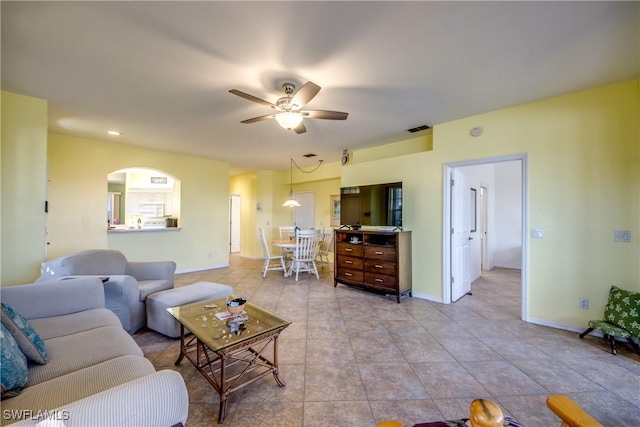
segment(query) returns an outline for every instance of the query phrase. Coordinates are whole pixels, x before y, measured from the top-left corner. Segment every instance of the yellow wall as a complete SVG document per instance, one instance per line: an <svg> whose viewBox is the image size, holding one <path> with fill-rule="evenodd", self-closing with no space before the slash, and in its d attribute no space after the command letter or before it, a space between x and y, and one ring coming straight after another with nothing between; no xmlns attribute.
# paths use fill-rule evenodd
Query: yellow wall
<svg viewBox="0 0 640 427"><path fill-rule="evenodd" d="M294 171L294 191L317 191L317 223L328 221L328 195L337 194L340 186L399 181L404 182L404 226L413 231L413 281L415 293L442 299L443 164L462 160L528 153L528 228L545 228L545 239L529 241L528 309L531 320L583 329L588 319L601 317L609 286L614 284L640 292L640 82L636 80L525 104L436 126L424 144L414 139L388 146L356 151L351 165L327 164L311 175ZM228 164L211 160L56 135L49 135L51 213L49 217L51 236L50 258L66 252L94 247L117 247L134 259L175 259L183 270L228 264L228 194L241 194L243 202L243 256L260 256L254 228L290 223L291 210L280 206L289 192L289 171L262 171L229 179ZM42 149L46 135L46 102L3 93L2 127L2 283L8 263L13 259L21 277L33 278L41 257L41 231L35 231L43 222L40 211L43 200L44 163ZM183 181L181 232L106 236L106 176L109 171L142 165L165 171ZM23 138L35 146L33 155L30 145L7 157L6 140ZM631 230L631 243L613 243L614 229ZM590 298L590 310L578 310L578 297ZM482 137L470 137L469 130L476 125L485 128ZM35 129L37 143L27 138L29 129ZM15 180L8 185L7 177L25 179L26 186ZM8 126L8 108L17 122ZM24 191L30 194L28 201L19 197ZM18 255L7 258L7 252L18 250ZM15 224L25 224L24 228L7 229ZM16 212L7 211L7 204L15 206ZM22 166L10 168L14 160ZM33 247L23 250L24 241ZM258 201L264 210L257 211Z"/></svg>
<svg viewBox="0 0 640 427"><path fill-rule="evenodd" d="M311 191L315 192L315 229L322 229L322 227L330 227L331 211L330 196L340 194L340 177L336 177L336 178L313 182L294 184L294 192L300 192Z"/></svg>
<svg viewBox="0 0 640 427"><path fill-rule="evenodd" d="M433 150L433 129L419 132L418 136L404 140L384 145L357 150L352 154L352 160L357 163L383 159L391 157L395 157L403 155L413 154Z"/></svg>
<svg viewBox="0 0 640 427"><path fill-rule="evenodd" d="M230 178L230 194L236 195L240 196L241 207L240 218L241 223L240 246L240 255L248 257L255 257L258 252L258 244L256 232L258 225L257 211L256 206L256 200L259 200L258 195L258 183L263 180L258 180L258 174L254 173L241 174ZM263 253L260 248L259 253Z"/></svg>
<svg viewBox="0 0 640 427"><path fill-rule="evenodd" d="M233 176L230 180L230 194L238 194L241 198L241 256L252 258L259 258L264 254L257 238L257 227L263 227L268 241L279 237L278 226L292 224L292 208L282 207L282 203L289 197L291 171L260 171ZM330 209L329 196L339 194L340 187L340 163L322 164L316 171L306 174L294 169L293 178L293 192L314 191L316 198L316 228L326 227L330 226ZM256 209L259 203L261 210ZM309 170L313 167L308 167L304 170Z"/></svg>
<svg viewBox="0 0 640 427"><path fill-rule="evenodd" d="M49 259L86 249L97 248L108 248L121 250L131 261L164 260L175 260L178 271L187 271L228 265L229 239L229 165L224 162L119 144L109 143L54 134L49 134L48 154L50 160L49 175L50 182L49 197L51 207L49 216L50 234ZM163 171L181 181L181 203L180 230L131 233L106 233L106 207L107 175L113 171L130 167L144 167Z"/></svg>
<svg viewBox="0 0 640 427"><path fill-rule="evenodd" d="M47 101L8 92L1 92L1 224L0 233L1 237L0 254L1 261L0 282L3 286L30 282L39 276L39 267L45 256L45 210L46 190Z"/></svg>
<svg viewBox="0 0 640 427"><path fill-rule="evenodd" d="M342 186L375 182L404 181L404 226L413 231L413 291L438 299L442 299L443 163L527 152L529 168L529 228L545 228L545 239L531 241L529 248L529 319L568 326L583 327L589 319L601 317L610 285L614 284L640 292L639 250L640 232L640 109L638 84L637 80L521 105L436 126L433 132L433 151L352 164L343 169ZM613 243L614 229L632 230L632 243ZM480 125L485 129L481 138L470 137L469 129ZM590 307L587 311L578 308L578 297L589 297Z"/></svg>

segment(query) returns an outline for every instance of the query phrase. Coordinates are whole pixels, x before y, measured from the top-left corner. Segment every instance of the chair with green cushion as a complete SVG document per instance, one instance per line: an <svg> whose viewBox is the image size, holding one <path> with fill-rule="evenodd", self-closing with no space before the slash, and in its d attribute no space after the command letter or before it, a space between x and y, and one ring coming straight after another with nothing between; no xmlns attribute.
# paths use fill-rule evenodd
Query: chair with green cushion
<svg viewBox="0 0 640 427"><path fill-rule="evenodd" d="M603 320L590 320L588 324L589 328L580 335L580 339L595 329L601 330L605 338L609 340L612 354L617 354L615 338L625 338L639 355L640 353L640 346L633 340L640 338L640 293L624 290L612 285L610 290L607 304L605 308Z"/></svg>

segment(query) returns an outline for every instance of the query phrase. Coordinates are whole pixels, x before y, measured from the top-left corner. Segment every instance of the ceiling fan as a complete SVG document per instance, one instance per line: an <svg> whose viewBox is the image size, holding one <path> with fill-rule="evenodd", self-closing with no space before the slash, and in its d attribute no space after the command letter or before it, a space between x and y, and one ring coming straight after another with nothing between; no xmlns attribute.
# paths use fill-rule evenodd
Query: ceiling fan
<svg viewBox="0 0 640 427"><path fill-rule="evenodd" d="M247 124L265 120L275 118L282 127L288 130L292 130L298 134L305 133L306 129L303 122L303 118L307 118L337 120L346 120L349 113L336 111L320 110L303 110L302 108L317 95L321 87L311 82L306 82L296 93L294 84L285 82L282 86L285 96L278 99L275 104L272 103L235 89L228 91L231 93L251 101L270 107L277 111L271 114L252 118L241 121L241 123Z"/></svg>

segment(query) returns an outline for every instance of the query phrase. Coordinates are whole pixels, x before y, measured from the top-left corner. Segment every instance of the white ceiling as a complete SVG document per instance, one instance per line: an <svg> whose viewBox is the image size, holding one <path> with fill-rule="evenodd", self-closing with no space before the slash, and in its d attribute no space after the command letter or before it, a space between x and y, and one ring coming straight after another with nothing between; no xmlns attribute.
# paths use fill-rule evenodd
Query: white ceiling
<svg viewBox="0 0 640 427"><path fill-rule="evenodd" d="M344 148L353 149L410 138L407 129L425 124L432 125L568 92L640 77L640 2L183 2L1 2L2 89L49 100L49 125L52 132L173 151L230 162L232 173L261 169L288 170L291 156L302 166L315 164L317 160L338 161ZM274 120L242 125L240 120L271 113L269 108L227 93L232 87L272 102L282 96L281 83L288 81L301 85L310 80L323 88L306 107L350 112L347 121L305 119L307 133L299 135L280 128ZM117 129L123 134L116 138L106 135L108 129ZM301 160L304 153L317 153L316 159Z"/></svg>

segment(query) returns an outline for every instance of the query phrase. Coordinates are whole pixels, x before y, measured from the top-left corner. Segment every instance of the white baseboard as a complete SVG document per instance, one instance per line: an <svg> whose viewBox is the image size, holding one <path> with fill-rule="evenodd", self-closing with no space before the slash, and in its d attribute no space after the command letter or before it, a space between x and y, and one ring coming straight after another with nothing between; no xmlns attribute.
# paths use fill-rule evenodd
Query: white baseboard
<svg viewBox="0 0 640 427"><path fill-rule="evenodd" d="M509 269L515 269L520 270L522 265L518 264L511 265L507 264L495 264L494 267Z"/></svg>
<svg viewBox="0 0 640 427"><path fill-rule="evenodd" d="M225 264L206 266L198 267L190 269L184 269L176 270L175 274L179 274L195 272L214 269L224 268L229 267L229 263Z"/></svg>
<svg viewBox="0 0 640 427"><path fill-rule="evenodd" d="M419 293L417 293L414 291L412 291L412 297L413 297L430 301L439 303L443 303L443 299L441 298L435 297L431 295Z"/></svg>
<svg viewBox="0 0 640 427"><path fill-rule="evenodd" d="M582 328L571 325L554 322L550 322L546 320L535 318L529 317L526 321L530 323L536 324L553 328L558 329L580 333L584 332L587 328L586 327ZM602 336L602 334L599 335Z"/></svg>

